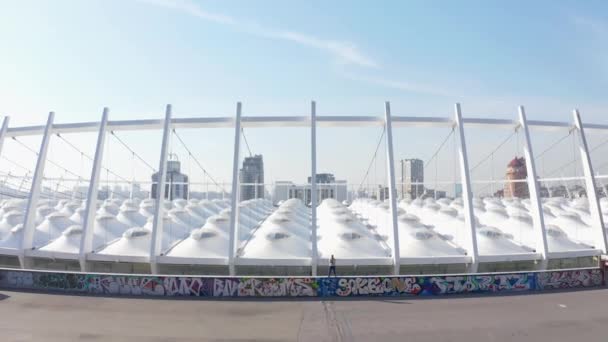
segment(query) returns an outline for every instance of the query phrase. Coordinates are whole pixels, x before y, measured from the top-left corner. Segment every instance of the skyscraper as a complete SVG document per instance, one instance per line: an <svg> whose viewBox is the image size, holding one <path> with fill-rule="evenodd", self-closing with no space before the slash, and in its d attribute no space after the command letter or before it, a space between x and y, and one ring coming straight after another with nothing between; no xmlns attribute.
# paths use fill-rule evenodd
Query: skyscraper
<svg viewBox="0 0 608 342"><path fill-rule="evenodd" d="M400 198L409 198L413 199L421 196L424 192L424 164L422 160L414 158L412 159L406 159L400 160L401 169L400 178L401 187L400 188L401 191Z"/></svg>
<svg viewBox="0 0 608 342"><path fill-rule="evenodd" d="M240 191L240 201L242 201L257 198L264 198L264 176L263 155L255 155L253 156L244 158L242 167L239 172L239 181L242 185Z"/></svg>
<svg viewBox="0 0 608 342"><path fill-rule="evenodd" d="M529 197L529 193L528 186L526 182L521 182L527 178L527 172L526 163L524 157L516 157L510 161L507 167L506 174L506 180L509 181L505 183L504 190L504 197L508 198L511 197L525 198ZM514 181L520 181L520 182L512 182Z"/></svg>
<svg viewBox="0 0 608 342"><path fill-rule="evenodd" d="M166 184L164 197L171 200L179 198L187 199L189 190L189 179L187 175L181 173L181 164L175 155L169 155L170 159L167 161ZM158 198L157 189L159 177L159 172L155 172L152 176L151 198Z"/></svg>

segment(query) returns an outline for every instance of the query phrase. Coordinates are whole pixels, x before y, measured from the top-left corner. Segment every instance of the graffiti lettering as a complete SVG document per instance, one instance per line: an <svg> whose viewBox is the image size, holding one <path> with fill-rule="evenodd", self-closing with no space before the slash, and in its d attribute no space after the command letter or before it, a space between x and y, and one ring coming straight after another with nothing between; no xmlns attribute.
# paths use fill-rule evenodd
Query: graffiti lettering
<svg viewBox="0 0 608 342"><path fill-rule="evenodd" d="M526 273L461 275L447 276L376 277L308 278L231 278L135 276L49 272L40 272L0 269L0 288L40 289L52 291L109 295L150 296L240 297L306 297L317 296L321 297L372 296L415 296L499 292L528 291L601 286L604 272L600 269L587 269Z"/></svg>
<svg viewBox="0 0 608 342"><path fill-rule="evenodd" d="M528 290L534 289L534 274L509 274L507 275L454 276L416 277L394 277L390 278L378 277L339 278L335 289L323 289L322 293L329 295L345 296L386 295L390 296L405 295L432 295L465 293ZM321 282L327 286L330 282Z"/></svg>
<svg viewBox="0 0 608 342"><path fill-rule="evenodd" d="M195 278L183 277L179 278L173 277L165 277L163 285L164 287L165 295L170 296L206 296L210 295L208 283L211 282L206 279L200 278Z"/></svg>
<svg viewBox="0 0 608 342"><path fill-rule="evenodd" d="M581 270L556 271L541 273L538 277L538 285L539 289L562 289L584 287L600 286L602 283L603 272L599 269L585 269Z"/></svg>
<svg viewBox="0 0 608 342"><path fill-rule="evenodd" d="M308 296L317 296L316 290L317 284L315 280L310 278L272 278L268 279L252 278L245 278L241 279L231 278L217 278L214 280L213 295L217 297L235 296L242 297L285 297Z"/></svg>
<svg viewBox="0 0 608 342"><path fill-rule="evenodd" d="M357 278L341 278L338 280L337 287L334 292L337 296L379 295L418 294L421 290L420 284L416 283L416 278L412 277L396 277L392 278L388 277L361 277Z"/></svg>

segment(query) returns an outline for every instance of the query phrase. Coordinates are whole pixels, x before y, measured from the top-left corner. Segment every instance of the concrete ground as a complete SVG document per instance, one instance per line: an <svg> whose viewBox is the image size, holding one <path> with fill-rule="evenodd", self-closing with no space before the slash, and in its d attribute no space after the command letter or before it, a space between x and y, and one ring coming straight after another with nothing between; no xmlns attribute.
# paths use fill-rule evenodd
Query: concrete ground
<svg viewBox="0 0 608 342"><path fill-rule="evenodd" d="M355 300L223 300L181 300L87 297L0 291L0 341L71 341L75 340L122 341L431 341L586 341L608 341L608 288L584 291L502 296L422 298L394 298Z"/></svg>

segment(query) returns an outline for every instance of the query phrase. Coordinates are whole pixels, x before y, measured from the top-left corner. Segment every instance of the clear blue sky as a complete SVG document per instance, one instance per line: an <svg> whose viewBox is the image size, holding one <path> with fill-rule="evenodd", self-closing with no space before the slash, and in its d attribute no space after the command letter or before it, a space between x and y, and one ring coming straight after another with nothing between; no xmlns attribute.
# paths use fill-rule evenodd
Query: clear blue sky
<svg viewBox="0 0 608 342"><path fill-rule="evenodd" d="M604 1L384 1L379 3L366 1L182 1L160 0L54 1L4 0L0 2L0 40L2 44L0 70L0 114L11 115L13 125L44 123L48 111L55 110L57 122L98 121L103 106L111 107L111 120L162 117L164 104L173 103L176 116L233 116L236 100L244 103L244 115L306 115L312 98L318 102L318 115L381 115L384 101L390 99L395 115L451 116L453 103L461 101L465 116L514 118L518 104L526 105L529 118L570 121L572 108L579 107L585 120L608 124L608 4ZM305 180L308 164L284 156L307 152L306 133L290 135L270 130L271 134L251 133L252 149L265 154L273 179L284 179L293 173L295 180ZM342 158L360 158L355 168L333 161L340 150L320 152L320 171L334 171L338 177L357 182L364 172L380 133L379 129L359 131L319 132L320 138L338 145L353 140L362 147ZM423 159L432 153L436 141L414 151L396 151L400 157L418 156ZM276 144L276 140L294 141L295 151ZM217 173L225 173L230 165L217 167ZM157 163L156 150L151 150L151 162ZM215 156L203 161L220 164ZM474 157L481 158L485 151L481 148ZM498 143L508 132L496 137ZM139 139L128 136L135 145Z"/></svg>

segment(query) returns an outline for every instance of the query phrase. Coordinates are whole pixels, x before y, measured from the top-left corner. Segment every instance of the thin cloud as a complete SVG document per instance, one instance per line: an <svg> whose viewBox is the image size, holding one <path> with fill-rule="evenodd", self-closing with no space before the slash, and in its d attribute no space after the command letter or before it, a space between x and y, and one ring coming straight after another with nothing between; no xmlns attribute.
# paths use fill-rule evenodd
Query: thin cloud
<svg viewBox="0 0 608 342"><path fill-rule="evenodd" d="M198 18L208 21L220 24L227 25L235 25L236 23L235 19L229 16L221 15L223 14L212 13L204 10L199 6L191 1L179 0L137 0L140 2L181 11Z"/></svg>
<svg viewBox="0 0 608 342"><path fill-rule="evenodd" d="M431 85L414 82L400 81L377 77L371 77L348 73L344 73L343 77L351 80L364 82L384 87L408 92L422 94L432 95L445 97L449 97L457 95L452 91Z"/></svg>
<svg viewBox="0 0 608 342"><path fill-rule="evenodd" d="M591 17L579 15L573 15L571 21L578 27L586 31L591 32L595 36L603 40L608 43L608 25L604 22L595 19Z"/></svg>
<svg viewBox="0 0 608 342"><path fill-rule="evenodd" d="M235 19L234 17L207 11L197 4L189 0L138 0L138 1L149 4L183 12L203 20L223 25L231 26L243 32L253 35L291 42L303 46L323 51L328 53L340 63L353 65L370 68L377 68L380 66L373 59L365 54L353 43L346 41L340 41L325 39L302 33L279 29L267 27L254 23L247 24Z"/></svg>
<svg viewBox="0 0 608 342"><path fill-rule="evenodd" d="M592 53L586 53L584 57L597 64L600 69L602 70L604 75L608 76L608 24L591 16L573 15L570 19L574 25L583 35L580 40L584 44L582 50L592 51Z"/></svg>

